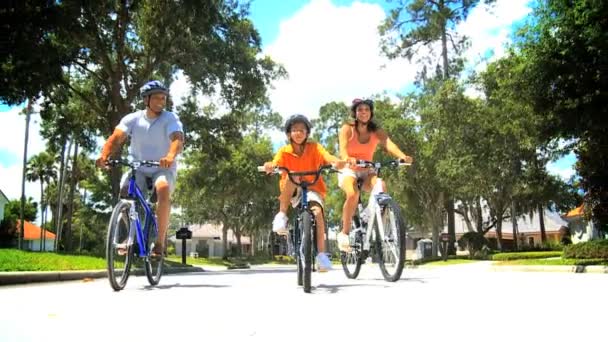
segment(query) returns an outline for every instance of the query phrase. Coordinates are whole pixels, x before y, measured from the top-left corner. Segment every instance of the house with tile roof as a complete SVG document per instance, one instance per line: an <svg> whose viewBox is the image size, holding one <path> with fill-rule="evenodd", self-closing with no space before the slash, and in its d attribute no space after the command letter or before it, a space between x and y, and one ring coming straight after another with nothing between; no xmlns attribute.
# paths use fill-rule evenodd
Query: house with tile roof
<svg viewBox="0 0 608 342"><path fill-rule="evenodd" d="M24 226L25 226L23 242L25 249L33 251L42 251L41 246L44 246L44 251L54 251L54 243L56 236L55 234L32 223L28 221L24 221ZM20 232L21 228L21 223L19 220L17 223L17 231ZM43 240L41 240L41 233L43 233Z"/></svg>
<svg viewBox="0 0 608 342"><path fill-rule="evenodd" d="M606 238L605 234L604 234L597 229L592 221L587 221L584 216L584 205L582 205L565 214L562 218L567 221L572 241L574 243L582 242L597 239L601 239Z"/></svg>

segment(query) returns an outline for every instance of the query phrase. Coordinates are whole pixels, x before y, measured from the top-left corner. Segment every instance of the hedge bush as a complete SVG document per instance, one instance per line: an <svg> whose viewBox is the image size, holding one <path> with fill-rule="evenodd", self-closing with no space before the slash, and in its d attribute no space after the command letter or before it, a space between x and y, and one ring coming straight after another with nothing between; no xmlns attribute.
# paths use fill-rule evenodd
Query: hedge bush
<svg viewBox="0 0 608 342"><path fill-rule="evenodd" d="M563 258L582 259L608 259L608 240L593 240L589 241L566 246L564 247L564 251Z"/></svg>

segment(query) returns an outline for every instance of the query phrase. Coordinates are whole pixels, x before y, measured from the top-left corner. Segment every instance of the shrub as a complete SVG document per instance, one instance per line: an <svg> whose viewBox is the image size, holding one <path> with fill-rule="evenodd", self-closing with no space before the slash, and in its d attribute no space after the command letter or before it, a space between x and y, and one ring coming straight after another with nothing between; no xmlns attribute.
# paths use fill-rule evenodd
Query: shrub
<svg viewBox="0 0 608 342"><path fill-rule="evenodd" d="M608 240L594 240L566 246L564 247L564 251L563 258L582 259L608 259Z"/></svg>
<svg viewBox="0 0 608 342"><path fill-rule="evenodd" d="M482 233L474 232L466 232L458 241L459 248L468 249L470 258L482 258L487 255L488 245L488 241Z"/></svg>

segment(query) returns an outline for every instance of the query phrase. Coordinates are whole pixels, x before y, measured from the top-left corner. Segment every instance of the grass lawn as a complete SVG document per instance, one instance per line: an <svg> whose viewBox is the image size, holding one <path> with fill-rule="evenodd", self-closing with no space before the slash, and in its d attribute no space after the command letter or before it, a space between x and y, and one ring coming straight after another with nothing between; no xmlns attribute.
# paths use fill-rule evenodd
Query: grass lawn
<svg viewBox="0 0 608 342"><path fill-rule="evenodd" d="M580 265L578 266L599 265L608 266L608 260L598 259L572 259L552 258L547 259L524 259L516 260L496 261L492 264L497 266L506 265L559 265L569 265L573 266Z"/></svg>
<svg viewBox="0 0 608 342"><path fill-rule="evenodd" d="M423 265L428 266L443 266L461 264L465 264L477 262L477 260L464 259L458 258L459 259L454 258L456 259L449 259L446 261L441 260L435 261L431 261L423 264Z"/></svg>
<svg viewBox="0 0 608 342"><path fill-rule="evenodd" d="M49 252L32 252L13 249L0 249L0 272L13 271L46 271L69 270L94 270L99 269L101 270L106 268L106 262L104 258L88 256L83 256L60 254Z"/></svg>

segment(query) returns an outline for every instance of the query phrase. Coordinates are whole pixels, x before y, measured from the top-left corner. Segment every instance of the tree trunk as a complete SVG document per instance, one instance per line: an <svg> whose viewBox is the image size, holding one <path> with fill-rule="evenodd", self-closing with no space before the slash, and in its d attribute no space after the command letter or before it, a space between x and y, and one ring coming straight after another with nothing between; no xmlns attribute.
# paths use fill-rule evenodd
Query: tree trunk
<svg viewBox="0 0 608 342"><path fill-rule="evenodd" d="M452 197L451 197L446 201L445 206L447 214L447 222L448 230L447 232L449 236L448 249L448 255L455 255L456 253L454 246L455 240L455 228L454 205L454 201Z"/></svg>
<svg viewBox="0 0 608 342"><path fill-rule="evenodd" d="M56 236L54 244L54 250L59 251L62 227L63 191L65 172L66 168L67 169L65 161L66 157L66 149L67 139L65 139L62 145L60 156L60 160L59 179L57 201L56 208L57 208L53 219L55 223L56 231ZM68 156L71 149L71 139L67 150Z"/></svg>
<svg viewBox="0 0 608 342"><path fill-rule="evenodd" d="M239 256L239 258L242 254L241 234L241 229L237 225L234 231L235 236L237 241L237 251L236 256Z"/></svg>
<svg viewBox="0 0 608 342"><path fill-rule="evenodd" d="M68 212L66 226L66 240L65 247L66 251L72 251L72 223L73 209L74 197L76 190L76 177L78 173L78 164L77 160L78 152L78 145L77 141L74 145L74 151L72 165L72 174L70 180L70 192L68 200Z"/></svg>
<svg viewBox="0 0 608 342"><path fill-rule="evenodd" d="M546 239L546 234L544 220L544 209L542 204L538 204L539 221L541 236L541 244L545 244L547 237Z"/></svg>
<svg viewBox="0 0 608 342"><path fill-rule="evenodd" d="M519 249L518 246L518 227L516 211L516 205L515 201L512 201L511 206L511 215L513 234L513 250L516 251Z"/></svg>
<svg viewBox="0 0 608 342"><path fill-rule="evenodd" d="M499 215L499 217L497 216L496 230L497 242L497 248L500 252L501 251L503 250L502 243L502 222L503 218L502 215Z"/></svg>
<svg viewBox="0 0 608 342"><path fill-rule="evenodd" d="M225 259L229 258L228 257L228 245L227 236L228 228L225 224L222 228L222 236L223 250L223 254L222 258Z"/></svg>
<svg viewBox="0 0 608 342"><path fill-rule="evenodd" d="M476 224L477 230L479 233L483 233L483 216L481 202L481 197L478 197L476 202L476 209L475 209L477 214L476 217Z"/></svg>
<svg viewBox="0 0 608 342"><path fill-rule="evenodd" d="M44 229L43 228L43 219L44 215L43 202L43 184L42 175L39 176L41 176L40 183L41 188L40 203L41 226L40 237L40 242L39 251L41 252L43 251L43 247L42 242Z"/></svg>

